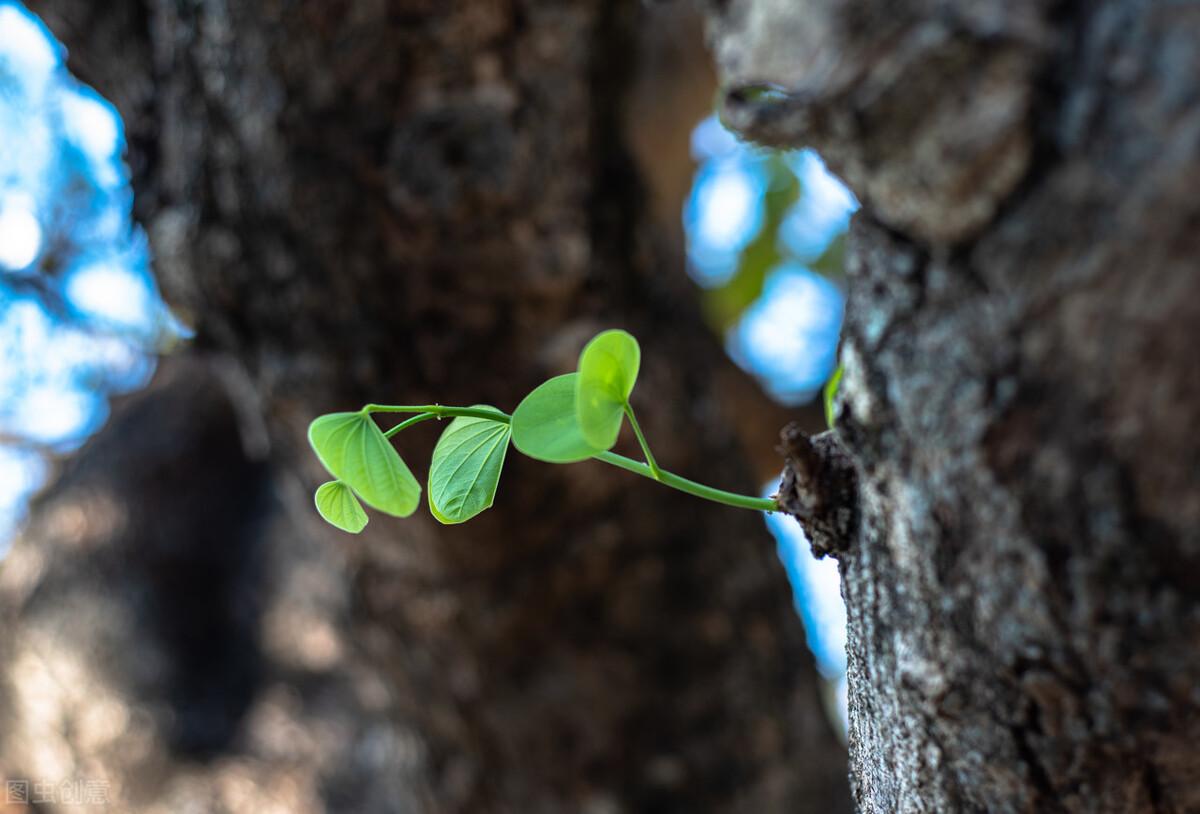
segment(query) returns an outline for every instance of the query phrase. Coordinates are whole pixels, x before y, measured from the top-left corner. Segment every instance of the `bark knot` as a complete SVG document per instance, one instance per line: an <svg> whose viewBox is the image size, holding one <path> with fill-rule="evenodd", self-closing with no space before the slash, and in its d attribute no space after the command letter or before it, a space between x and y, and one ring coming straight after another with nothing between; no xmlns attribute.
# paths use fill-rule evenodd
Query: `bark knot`
<svg viewBox="0 0 1200 814"><path fill-rule="evenodd" d="M780 450L786 457L786 466L778 495L780 510L794 516L803 527L809 539L814 556L818 558L847 551L858 517L857 476L853 462L835 432L830 431L809 437L793 422L782 429Z"/></svg>

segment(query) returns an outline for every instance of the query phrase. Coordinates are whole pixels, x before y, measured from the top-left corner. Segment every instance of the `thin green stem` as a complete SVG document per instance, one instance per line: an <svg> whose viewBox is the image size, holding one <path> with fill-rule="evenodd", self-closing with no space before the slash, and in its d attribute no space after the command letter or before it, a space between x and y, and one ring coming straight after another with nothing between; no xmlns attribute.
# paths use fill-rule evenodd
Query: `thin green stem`
<svg viewBox="0 0 1200 814"><path fill-rule="evenodd" d="M612 452L602 452L593 458L647 478L657 480L664 485L710 501L739 508L769 512L778 511L779 507L775 499L750 496L713 488L682 477L662 469L656 479L648 465Z"/></svg>
<svg viewBox="0 0 1200 814"><path fill-rule="evenodd" d="M364 413L428 413L437 418L454 417L471 417L482 418L500 421L507 423L510 417L497 410L481 408L473 408L455 407L440 405L390 405L367 404L360 411Z"/></svg>
<svg viewBox="0 0 1200 814"><path fill-rule="evenodd" d="M646 460L652 475L653 479L661 482L663 473L658 466L645 438L638 422L634 411L630 403L626 401L624 407L624 411L629 420Z"/></svg>
<svg viewBox="0 0 1200 814"><path fill-rule="evenodd" d="M606 451L593 456L594 459L659 482L664 485L706 500L738 508L771 512L779 510L775 499L750 496L717 489L674 474L616 453ZM488 409L455 407L439 405L386 405L368 404L361 409L365 413L416 413L414 417L403 422L385 433L389 437L414 424L434 418L455 417L469 417L482 418L504 423L511 423L511 417L501 411ZM631 415L631 420L648 460L652 460L639 428Z"/></svg>
<svg viewBox="0 0 1200 814"><path fill-rule="evenodd" d="M413 416L388 430L383 434L389 439L411 426L431 419L440 418L436 413L423 413Z"/></svg>

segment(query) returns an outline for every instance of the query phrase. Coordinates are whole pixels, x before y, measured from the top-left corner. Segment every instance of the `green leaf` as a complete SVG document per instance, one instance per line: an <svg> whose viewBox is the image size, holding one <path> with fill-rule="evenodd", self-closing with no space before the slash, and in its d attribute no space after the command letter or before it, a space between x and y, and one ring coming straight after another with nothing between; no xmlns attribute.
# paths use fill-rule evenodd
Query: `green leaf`
<svg viewBox="0 0 1200 814"><path fill-rule="evenodd" d="M533 390L518 406L512 416L511 425L513 445L520 451L531 458L552 463L569 463L588 459L605 450L588 444L580 429L576 412L576 383L579 373L571 373L552 378Z"/></svg>
<svg viewBox="0 0 1200 814"><path fill-rule="evenodd" d="M346 412L324 415L313 421L309 429L309 440L319 458L328 471L351 488L368 505L380 511L399 517L412 515L419 503L421 487L391 444L371 417L361 412Z"/></svg>
<svg viewBox="0 0 1200 814"><path fill-rule="evenodd" d="M368 517L350 488L345 483L335 480L323 484L316 490L314 499L317 510L324 519L332 525L344 531L354 534L359 533L368 524Z"/></svg>
<svg viewBox="0 0 1200 814"><path fill-rule="evenodd" d="M449 525L458 523L462 521L456 521L449 518L442 514L431 501L429 505L430 510L435 519L441 523Z"/></svg>
<svg viewBox="0 0 1200 814"><path fill-rule="evenodd" d="M835 369L823 388L823 398L825 415L829 428L833 429L836 418L834 400L838 391L843 372L843 367L839 364Z"/></svg>
<svg viewBox="0 0 1200 814"><path fill-rule="evenodd" d="M508 447L511 427L508 423L473 417L458 417L453 420L439 438L433 453L428 483L428 501L431 512L442 523L451 524L464 522L490 507L494 499ZM493 409L486 405L474 405L478 408Z"/></svg>
<svg viewBox="0 0 1200 814"><path fill-rule="evenodd" d="M591 445L606 451L616 443L628 398L636 382L640 364L640 349L635 338L623 330L607 330L597 335L586 345L581 354L578 367L579 378L576 383L576 407L579 425L584 438Z"/></svg>

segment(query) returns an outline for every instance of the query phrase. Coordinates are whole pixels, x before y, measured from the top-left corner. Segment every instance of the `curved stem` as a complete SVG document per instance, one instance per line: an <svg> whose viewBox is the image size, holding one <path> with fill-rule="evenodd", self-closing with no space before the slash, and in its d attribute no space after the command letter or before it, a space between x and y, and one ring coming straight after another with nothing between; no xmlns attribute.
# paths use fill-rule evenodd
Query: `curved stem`
<svg viewBox="0 0 1200 814"><path fill-rule="evenodd" d="M633 409L630 403L626 401L624 407L625 414L628 418L645 457L653 478L661 482L663 480L661 471L658 466L639 425Z"/></svg>
<svg viewBox="0 0 1200 814"><path fill-rule="evenodd" d="M360 411L364 413L427 413L436 418L453 417L468 417L483 418L508 423L511 417L496 409L455 407L440 405L390 405L366 404Z"/></svg>
<svg viewBox="0 0 1200 814"><path fill-rule="evenodd" d="M717 489L682 477L662 469L656 479L648 465L612 452L604 452L592 457L593 459L607 463L648 478L657 480L664 485L710 501L738 508L772 512L779 510L776 499L750 496Z"/></svg>
<svg viewBox="0 0 1200 814"><path fill-rule="evenodd" d="M735 493L710 487L661 469L606 450L592 458L659 482L664 485L706 500L738 508L771 512L779 510L777 501L771 498L763 498ZM439 405L389 405L367 404L362 409L362 413L416 413L414 417L403 422L385 433L389 438L407 427L433 418L456 417L471 417L488 419L502 423L511 423L511 416L494 409L454 407ZM653 459L630 409L629 416L649 461Z"/></svg>
<svg viewBox="0 0 1200 814"><path fill-rule="evenodd" d="M439 417L434 413L423 413L412 417L384 432L385 437L391 438L405 429L416 424Z"/></svg>

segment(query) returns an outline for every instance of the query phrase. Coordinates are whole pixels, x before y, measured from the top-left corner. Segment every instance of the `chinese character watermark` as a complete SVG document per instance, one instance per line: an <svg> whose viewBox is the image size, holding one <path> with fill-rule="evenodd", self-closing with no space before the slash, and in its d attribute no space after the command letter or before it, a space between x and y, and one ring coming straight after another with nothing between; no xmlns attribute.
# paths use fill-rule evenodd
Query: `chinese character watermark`
<svg viewBox="0 0 1200 814"><path fill-rule="evenodd" d="M63 807L78 806L107 806L110 802L108 781L78 778L61 781L57 783L24 779L9 779L5 781L5 800L6 804L31 805L51 805Z"/></svg>
<svg viewBox="0 0 1200 814"><path fill-rule="evenodd" d="M6 803L11 804L27 804L32 802L31 797L29 780L8 780L6 783Z"/></svg>

